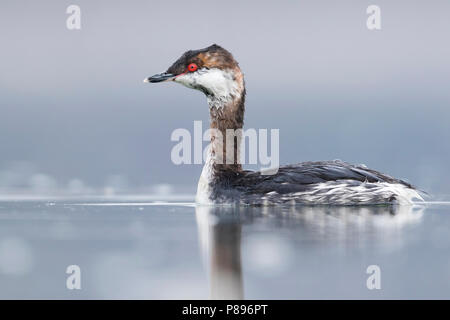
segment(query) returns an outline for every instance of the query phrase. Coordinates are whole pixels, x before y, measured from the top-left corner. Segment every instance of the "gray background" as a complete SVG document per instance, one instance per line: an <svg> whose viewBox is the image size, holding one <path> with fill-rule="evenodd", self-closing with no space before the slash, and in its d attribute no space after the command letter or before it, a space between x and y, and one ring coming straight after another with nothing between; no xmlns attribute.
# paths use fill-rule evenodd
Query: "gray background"
<svg viewBox="0 0 450 320"><path fill-rule="evenodd" d="M450 3L446 1L372 1L196 1L78 1L1 1L0 8L0 189L5 192L19 188L41 191L69 189L78 190L116 186L132 189L161 184L184 186L194 191L201 169L200 165L174 166L170 160L170 133L177 128L193 129L193 120L208 120L207 106L203 95L175 84L150 85L142 83L142 79L165 69L187 49L198 49L216 42L232 52L245 73L248 93L246 128L280 128L280 164L311 160L339 159L368 166L408 180L438 196L450 193L449 110L450 46L448 42ZM71 4L80 5L82 12L82 31L69 31L66 27L66 7ZM381 6L382 31L369 31L366 27L366 9L371 3Z"/></svg>

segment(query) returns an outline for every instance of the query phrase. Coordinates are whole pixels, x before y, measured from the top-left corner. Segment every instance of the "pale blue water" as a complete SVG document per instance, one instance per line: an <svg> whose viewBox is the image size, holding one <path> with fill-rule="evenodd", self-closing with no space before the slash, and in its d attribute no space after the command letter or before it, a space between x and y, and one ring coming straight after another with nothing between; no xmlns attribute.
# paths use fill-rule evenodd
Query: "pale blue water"
<svg viewBox="0 0 450 320"><path fill-rule="evenodd" d="M450 205L443 203L397 208L375 207L368 208L342 207L226 208L196 207L191 202L125 202L121 198L105 200L87 199L50 201L46 200L32 201L4 200L0 202L0 298L78 299L83 298L191 299L224 298L267 299L332 298L338 299L357 298L371 299L388 298L450 298ZM66 289L66 267L77 264L81 270L81 290ZM379 265L381 272L381 289L369 290L365 284L369 275L365 272L369 265Z"/></svg>

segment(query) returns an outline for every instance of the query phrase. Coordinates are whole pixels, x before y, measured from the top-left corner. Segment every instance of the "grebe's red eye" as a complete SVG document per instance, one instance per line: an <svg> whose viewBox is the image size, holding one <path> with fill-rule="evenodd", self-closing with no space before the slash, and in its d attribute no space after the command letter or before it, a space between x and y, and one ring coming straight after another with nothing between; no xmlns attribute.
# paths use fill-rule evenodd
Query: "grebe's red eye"
<svg viewBox="0 0 450 320"><path fill-rule="evenodd" d="M191 72L193 72L197 70L198 68L196 64L194 63L192 63L188 65L188 70Z"/></svg>

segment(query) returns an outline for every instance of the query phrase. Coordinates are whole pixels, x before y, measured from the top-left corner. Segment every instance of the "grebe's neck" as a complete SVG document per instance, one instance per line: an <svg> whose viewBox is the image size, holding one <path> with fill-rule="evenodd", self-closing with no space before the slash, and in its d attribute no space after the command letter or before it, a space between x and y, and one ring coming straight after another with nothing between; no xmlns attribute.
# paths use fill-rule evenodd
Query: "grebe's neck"
<svg viewBox="0 0 450 320"><path fill-rule="evenodd" d="M245 88L237 95L232 96L227 99L212 97L208 97L208 103L210 107L210 122L211 142L209 152L213 166L214 174L218 174L225 171L231 171L238 172L242 170L240 162L240 146L244 119L245 103Z"/></svg>
<svg viewBox="0 0 450 320"><path fill-rule="evenodd" d="M243 77L239 71L230 78L226 90L222 90L223 94L206 95L210 111L210 138L211 142L209 147L206 161L202 171L197 190L197 202L204 203L209 202L208 200L213 190L214 185L227 177L238 174L243 170L240 161L240 149L243 125L244 121L245 101L245 87Z"/></svg>

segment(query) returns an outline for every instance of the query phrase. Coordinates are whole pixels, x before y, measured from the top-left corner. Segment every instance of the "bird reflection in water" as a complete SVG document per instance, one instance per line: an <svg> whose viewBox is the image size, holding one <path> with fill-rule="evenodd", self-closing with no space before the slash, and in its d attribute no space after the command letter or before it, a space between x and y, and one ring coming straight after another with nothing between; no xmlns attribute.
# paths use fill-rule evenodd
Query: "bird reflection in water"
<svg viewBox="0 0 450 320"><path fill-rule="evenodd" d="M420 222L426 208L420 204L411 206L343 206L339 207L327 206L258 207L196 206L196 217L202 256L208 273L211 299L244 299L244 283L242 271L241 240L244 231L245 236L252 233L251 227L256 224L264 226L275 233L280 230L291 231L292 239L303 241L309 245L317 245L370 246L377 245L391 248L399 248L408 238L408 232L406 227Z"/></svg>

